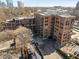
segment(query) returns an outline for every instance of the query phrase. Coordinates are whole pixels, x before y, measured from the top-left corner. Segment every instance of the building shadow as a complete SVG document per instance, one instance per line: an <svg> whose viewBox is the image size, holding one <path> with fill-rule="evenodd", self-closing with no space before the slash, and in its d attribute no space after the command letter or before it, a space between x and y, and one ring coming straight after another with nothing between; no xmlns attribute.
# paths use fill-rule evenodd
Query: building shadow
<svg viewBox="0 0 79 59"><path fill-rule="evenodd" d="M43 44L39 45L38 44L38 48L39 48L41 53L42 53L43 56L52 54L53 53L58 49L62 48L58 46L60 44L57 44L57 42L51 39L46 39L48 40L43 40Z"/></svg>

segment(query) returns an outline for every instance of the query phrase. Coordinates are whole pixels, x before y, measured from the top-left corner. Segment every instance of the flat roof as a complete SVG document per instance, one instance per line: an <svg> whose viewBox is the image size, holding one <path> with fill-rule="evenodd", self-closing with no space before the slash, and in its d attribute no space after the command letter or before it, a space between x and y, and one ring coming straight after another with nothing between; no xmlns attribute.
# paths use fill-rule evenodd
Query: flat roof
<svg viewBox="0 0 79 59"><path fill-rule="evenodd" d="M41 13L37 13L43 16L48 16L52 15L52 14L45 12Z"/></svg>
<svg viewBox="0 0 79 59"><path fill-rule="evenodd" d="M62 14L64 15L59 15L60 17L64 17L68 18L71 17L75 18L75 16L69 15L68 15Z"/></svg>
<svg viewBox="0 0 79 59"><path fill-rule="evenodd" d="M17 17L13 18L16 20L19 19L17 20L28 19L32 19L36 17L33 16L30 16L26 17Z"/></svg>
<svg viewBox="0 0 79 59"><path fill-rule="evenodd" d="M32 16L27 16L29 17L15 17L11 19L6 20L6 23L10 21L13 21L13 19L18 20L29 19L34 19L36 17Z"/></svg>

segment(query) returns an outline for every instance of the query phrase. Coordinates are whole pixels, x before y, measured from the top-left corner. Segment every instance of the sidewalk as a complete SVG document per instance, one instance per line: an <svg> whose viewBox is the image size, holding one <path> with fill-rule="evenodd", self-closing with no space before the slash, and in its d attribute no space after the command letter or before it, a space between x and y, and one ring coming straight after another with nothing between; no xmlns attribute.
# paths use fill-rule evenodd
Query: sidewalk
<svg viewBox="0 0 79 59"><path fill-rule="evenodd" d="M54 52L49 55L44 56L44 59L63 59L58 53Z"/></svg>

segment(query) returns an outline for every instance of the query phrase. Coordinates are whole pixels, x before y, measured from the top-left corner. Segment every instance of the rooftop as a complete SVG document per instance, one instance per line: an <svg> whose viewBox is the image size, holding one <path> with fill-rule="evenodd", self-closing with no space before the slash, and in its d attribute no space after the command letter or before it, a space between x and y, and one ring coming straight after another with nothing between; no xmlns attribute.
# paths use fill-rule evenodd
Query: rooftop
<svg viewBox="0 0 79 59"><path fill-rule="evenodd" d="M64 15L59 15L59 16L68 18L72 17L74 18L76 17L68 14L69 15L65 14L62 14Z"/></svg>
<svg viewBox="0 0 79 59"><path fill-rule="evenodd" d="M54 12L55 13L43 12L43 13L39 13L40 15L45 16L57 15L58 16L68 18L74 18L76 17L69 14L58 14Z"/></svg>
<svg viewBox="0 0 79 59"><path fill-rule="evenodd" d="M33 16L30 16L26 17L17 17L13 18L16 20L19 19L17 20L29 19L33 19L35 17Z"/></svg>
<svg viewBox="0 0 79 59"><path fill-rule="evenodd" d="M38 13L43 16L48 16L53 15L47 12L42 12L44 13Z"/></svg>
<svg viewBox="0 0 79 59"><path fill-rule="evenodd" d="M29 17L14 17L15 20L19 20L30 19L34 19L36 17L32 16L27 16ZM13 19L10 19L6 20L6 23L10 21L13 21Z"/></svg>
<svg viewBox="0 0 79 59"><path fill-rule="evenodd" d="M44 16L45 16L58 15L59 16L68 18L71 17L75 18L75 16L70 15L68 11L68 10L59 9L55 9L51 10L52 9L47 9L47 10L48 11L44 12L37 13Z"/></svg>

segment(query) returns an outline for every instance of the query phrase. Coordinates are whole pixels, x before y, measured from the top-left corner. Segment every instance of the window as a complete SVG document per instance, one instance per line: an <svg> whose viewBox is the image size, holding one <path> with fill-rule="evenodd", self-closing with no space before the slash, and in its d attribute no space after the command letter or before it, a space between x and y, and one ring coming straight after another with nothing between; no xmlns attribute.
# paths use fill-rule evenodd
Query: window
<svg viewBox="0 0 79 59"><path fill-rule="evenodd" d="M61 35L63 34L59 33L60 36L63 36Z"/></svg>
<svg viewBox="0 0 79 59"><path fill-rule="evenodd" d="M58 31L57 27L56 30L57 31Z"/></svg>
<svg viewBox="0 0 79 59"><path fill-rule="evenodd" d="M62 43L63 41L63 43L67 41L63 40Z"/></svg>
<svg viewBox="0 0 79 59"><path fill-rule="evenodd" d="M59 27L62 29L63 29L63 26Z"/></svg>
<svg viewBox="0 0 79 59"><path fill-rule="evenodd" d="M45 26L49 25L47 24L49 23L45 23Z"/></svg>
<svg viewBox="0 0 79 59"><path fill-rule="evenodd" d="M63 25L65 24L61 23L59 24Z"/></svg>
<svg viewBox="0 0 79 59"><path fill-rule="evenodd" d="M57 16L56 20L59 19Z"/></svg>
<svg viewBox="0 0 79 59"><path fill-rule="evenodd" d="M46 19L45 22L48 22L48 19Z"/></svg>
<svg viewBox="0 0 79 59"><path fill-rule="evenodd" d="M58 23L56 26L59 27Z"/></svg>
<svg viewBox="0 0 79 59"><path fill-rule="evenodd" d="M55 31L56 33L56 30Z"/></svg>
<svg viewBox="0 0 79 59"><path fill-rule="evenodd" d="M46 33L48 30L49 29L45 29Z"/></svg>
<svg viewBox="0 0 79 59"><path fill-rule="evenodd" d="M69 21L66 21L66 25L69 25Z"/></svg>
<svg viewBox="0 0 79 59"><path fill-rule="evenodd" d="M48 17L45 17L45 19L48 19Z"/></svg>
<svg viewBox="0 0 79 59"><path fill-rule="evenodd" d="M59 23L59 21L56 21L56 23Z"/></svg>

